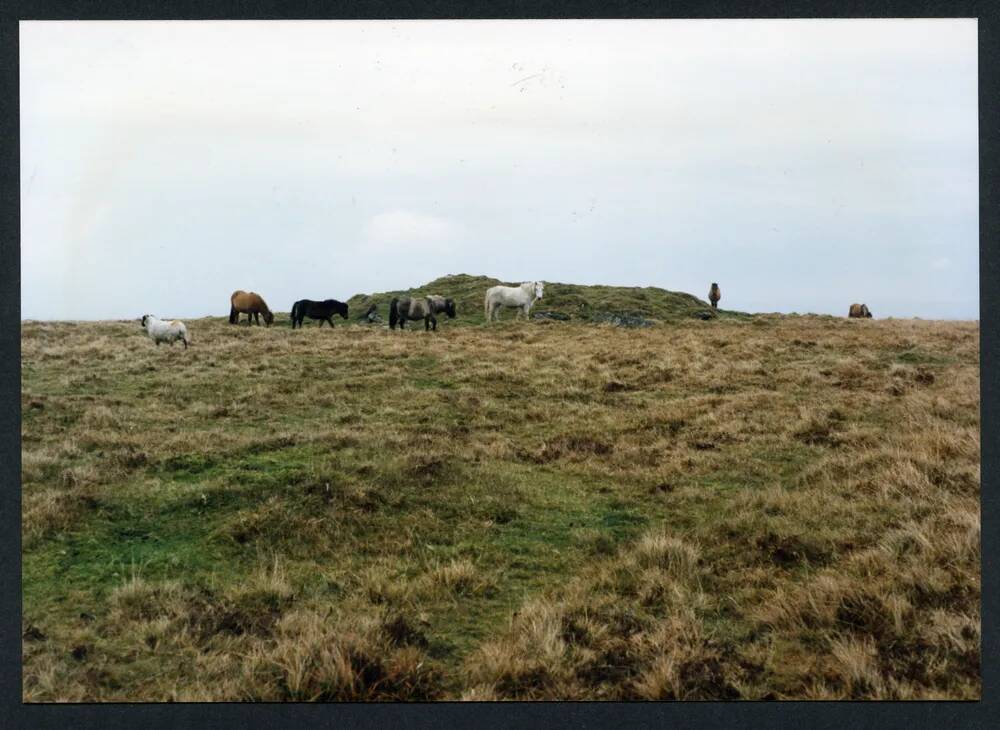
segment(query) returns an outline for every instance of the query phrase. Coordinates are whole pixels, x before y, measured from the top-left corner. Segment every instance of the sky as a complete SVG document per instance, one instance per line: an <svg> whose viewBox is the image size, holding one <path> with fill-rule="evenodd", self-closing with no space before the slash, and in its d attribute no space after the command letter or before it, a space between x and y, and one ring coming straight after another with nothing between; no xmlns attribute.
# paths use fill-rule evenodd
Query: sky
<svg viewBox="0 0 1000 730"><path fill-rule="evenodd" d="M21 256L22 319L85 319L227 316L232 290L257 290L277 312L301 298L322 299L412 287L451 273L481 274L505 280L662 287L706 298L710 282L719 282L724 308L746 311L845 314L851 302L866 302L875 316L979 319L977 29L975 19L827 20L20 22Z"/></svg>

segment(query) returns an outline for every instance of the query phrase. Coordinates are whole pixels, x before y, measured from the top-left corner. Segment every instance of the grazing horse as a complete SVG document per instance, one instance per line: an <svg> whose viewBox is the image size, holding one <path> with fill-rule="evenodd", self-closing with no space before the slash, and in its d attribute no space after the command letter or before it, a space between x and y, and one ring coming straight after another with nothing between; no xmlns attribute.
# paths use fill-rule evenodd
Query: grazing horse
<svg viewBox="0 0 1000 730"><path fill-rule="evenodd" d="M140 318L141 325L157 346L163 341L171 345L176 341L182 341L186 350L191 342L184 323L176 320L165 321L148 314Z"/></svg>
<svg viewBox="0 0 1000 730"><path fill-rule="evenodd" d="M866 304L854 303L850 305L848 318L872 318L872 315Z"/></svg>
<svg viewBox="0 0 1000 730"><path fill-rule="evenodd" d="M717 308L718 301L721 299L721 293L719 287L717 283L713 282L711 285L708 297L712 307Z"/></svg>
<svg viewBox="0 0 1000 730"><path fill-rule="evenodd" d="M254 292L246 292L242 290L236 290L231 297L231 309L229 317L230 324L237 324L239 320L239 313L245 313L249 316L246 324L250 325L252 320L256 319L257 324L260 325L260 317L262 313L266 325L270 326L274 320L274 316L261 296Z"/></svg>
<svg viewBox="0 0 1000 730"><path fill-rule="evenodd" d="M402 331L407 320L415 321L423 319L425 323L425 331L432 329L436 331L437 321L435 315L444 312L450 318L454 318L456 314L454 299L431 295L424 297L413 297L393 298L390 304L389 318L390 322L390 328L394 330L397 323Z"/></svg>
<svg viewBox="0 0 1000 730"><path fill-rule="evenodd" d="M291 315L292 328L301 327L305 317L319 321L320 328L325 320L333 327L332 315L338 314L344 319L348 319L348 304L332 299L317 301L303 299L295 302L291 309Z"/></svg>
<svg viewBox="0 0 1000 730"><path fill-rule="evenodd" d="M516 287L498 285L488 289L485 296L485 314L487 322L494 321L500 308L505 307L519 309L527 317L534 302L543 297L544 282L535 281L533 282L525 282Z"/></svg>

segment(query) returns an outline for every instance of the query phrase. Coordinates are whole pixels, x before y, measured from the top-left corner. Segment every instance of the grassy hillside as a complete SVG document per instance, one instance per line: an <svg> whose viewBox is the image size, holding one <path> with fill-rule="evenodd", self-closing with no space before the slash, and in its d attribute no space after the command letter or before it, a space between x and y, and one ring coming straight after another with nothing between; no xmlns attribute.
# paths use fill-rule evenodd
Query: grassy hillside
<svg viewBox="0 0 1000 730"><path fill-rule="evenodd" d="M740 313L713 310L707 302L689 294L652 287L620 287L581 285L546 282L543 299L535 303L533 312L552 312L578 320L591 321L603 314L627 314L660 321L674 321L697 317L711 318L740 316ZM388 319L389 303L393 297L438 294L455 299L457 312L456 323L474 324L484 322L484 297L486 289L497 284L516 285L521 282L504 282L488 277L459 274L439 278L423 286L402 291L355 295L348 301L352 314L361 315L373 302L384 319ZM512 318L515 311L509 310L501 314L501 318Z"/></svg>
<svg viewBox="0 0 1000 730"><path fill-rule="evenodd" d="M22 324L23 694L26 701L153 700L888 698L974 698L980 696L979 331L975 323L764 317L679 318L661 326L634 330L546 320L402 333L349 324L335 328L237 327L218 319L189 320L193 348L155 347L134 323L26 323Z"/></svg>

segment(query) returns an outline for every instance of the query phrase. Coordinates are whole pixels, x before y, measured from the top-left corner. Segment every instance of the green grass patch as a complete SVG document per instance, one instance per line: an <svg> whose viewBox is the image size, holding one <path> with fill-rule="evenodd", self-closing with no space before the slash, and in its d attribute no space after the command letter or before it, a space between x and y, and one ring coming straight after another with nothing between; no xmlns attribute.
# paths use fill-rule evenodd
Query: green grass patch
<svg viewBox="0 0 1000 730"><path fill-rule="evenodd" d="M942 366L955 362L953 357L936 354L919 348L913 348L897 353L894 358L896 362L913 365Z"/></svg>

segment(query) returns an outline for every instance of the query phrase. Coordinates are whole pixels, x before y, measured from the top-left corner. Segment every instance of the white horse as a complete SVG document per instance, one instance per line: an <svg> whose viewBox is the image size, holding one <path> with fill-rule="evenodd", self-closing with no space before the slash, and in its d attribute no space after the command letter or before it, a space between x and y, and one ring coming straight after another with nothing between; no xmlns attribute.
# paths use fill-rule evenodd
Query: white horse
<svg viewBox="0 0 1000 730"><path fill-rule="evenodd" d="M167 321L161 320L154 316L146 314L142 317L140 321L147 334L158 346L162 341L171 345L178 340L182 341L186 350L191 341L186 330L184 323L176 320Z"/></svg>
<svg viewBox="0 0 1000 730"><path fill-rule="evenodd" d="M542 298L543 294L544 282L538 281L532 282L525 282L516 287L511 287L499 285L488 289L485 296L485 314L487 322L494 321L497 317L498 310L502 307L517 308L522 312L527 319L531 307L535 301Z"/></svg>

